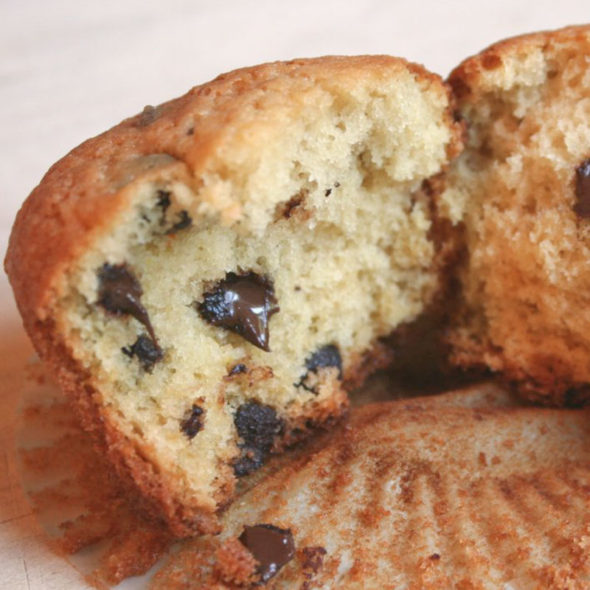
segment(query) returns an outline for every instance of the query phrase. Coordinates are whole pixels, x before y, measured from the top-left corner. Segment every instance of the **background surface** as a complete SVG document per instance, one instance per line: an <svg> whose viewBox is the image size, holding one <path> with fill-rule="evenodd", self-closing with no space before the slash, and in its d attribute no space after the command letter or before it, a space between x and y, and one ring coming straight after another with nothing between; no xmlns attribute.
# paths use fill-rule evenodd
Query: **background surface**
<svg viewBox="0 0 590 590"><path fill-rule="evenodd" d="M506 36L590 21L588 0L497 0L485 3L473 0L421 1L373 0L297 0L291 3L280 0L106 0L88 2L72 0L0 0L0 253L3 259L12 222L20 205L51 164L83 140L106 129L149 104L156 104L178 95L220 73L239 67L272 60L331 54L387 53L418 62L444 76L463 58ZM86 588L76 572L47 548L20 488L13 445L15 411L18 405L22 367L32 351L23 332L4 272L0 272L0 590Z"/></svg>

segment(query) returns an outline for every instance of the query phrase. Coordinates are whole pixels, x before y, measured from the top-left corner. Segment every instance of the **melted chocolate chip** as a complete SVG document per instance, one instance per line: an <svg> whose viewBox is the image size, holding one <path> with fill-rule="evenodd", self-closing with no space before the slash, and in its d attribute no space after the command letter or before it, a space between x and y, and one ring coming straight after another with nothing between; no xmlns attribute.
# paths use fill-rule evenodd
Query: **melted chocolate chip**
<svg viewBox="0 0 590 590"><path fill-rule="evenodd" d="M342 379L342 359L338 347L334 345L327 345L320 348L304 361L307 371L301 378L299 382L294 384L297 387L301 387L307 391L316 394L318 393L315 387L310 387L306 382L310 373L317 373L320 368L329 367L336 367L338 370L338 378Z"/></svg>
<svg viewBox="0 0 590 590"><path fill-rule="evenodd" d="M338 347L334 345L327 345L322 347L305 360L305 366L310 371L317 372L318 368L330 367L334 367L338 368L339 379L342 377L342 359Z"/></svg>
<svg viewBox="0 0 590 590"><path fill-rule="evenodd" d="M140 322L147 330L154 344L158 347L156 338L147 312L141 302L142 289L139 282L133 273L124 265L112 265L105 263L98 272L99 285L98 294L98 303L108 311L117 315L130 315Z"/></svg>
<svg viewBox="0 0 590 590"><path fill-rule="evenodd" d="M180 425L181 430L184 432L189 439L194 438L199 431L203 428L203 418L204 410L194 403L191 409L186 414Z"/></svg>
<svg viewBox="0 0 590 590"><path fill-rule="evenodd" d="M576 179L575 192L577 200L574 206L574 211L579 217L586 218L590 217L590 158L585 160L584 160L576 170Z"/></svg>
<svg viewBox="0 0 590 590"><path fill-rule="evenodd" d="M179 220L168 230L166 232L167 235L173 234L192 225L192 219L186 210L182 210L179 214Z"/></svg>
<svg viewBox="0 0 590 590"><path fill-rule="evenodd" d="M272 315L279 311L272 284L269 280L252 272L240 275L230 272L224 279L218 282L212 290L204 294L202 302L196 303L197 310L203 319L213 325L224 328L238 334L251 343L265 351L269 351L269 321Z"/></svg>
<svg viewBox="0 0 590 590"><path fill-rule="evenodd" d="M122 352L131 358L136 356L145 370L151 372L155 363L162 359L163 354L160 348L154 343L152 339L145 335L140 335L134 344L129 347L123 347Z"/></svg>
<svg viewBox="0 0 590 590"><path fill-rule="evenodd" d="M171 204L171 192L161 189L157 191L157 201L156 205L161 208L165 212Z"/></svg>
<svg viewBox="0 0 590 590"><path fill-rule="evenodd" d="M272 407L255 402L247 402L239 406L234 417L234 421L238 434L242 441L238 446L242 449L242 455L234 463L234 472L239 478L260 468L266 459L273 445L275 436L280 435L284 427L283 420L278 417L276 412Z"/></svg>
<svg viewBox="0 0 590 590"><path fill-rule="evenodd" d="M260 576L261 582L265 583L277 574L281 568L295 556L295 545L290 529L284 529L268 524L261 524L253 526L245 526L239 540L250 552L259 564L256 571Z"/></svg>
<svg viewBox="0 0 590 590"><path fill-rule="evenodd" d="M250 474L256 471L262 467L268 455L269 454L258 449L247 447L242 447L242 453L240 457L234 461L233 468L235 476L239 478Z"/></svg>

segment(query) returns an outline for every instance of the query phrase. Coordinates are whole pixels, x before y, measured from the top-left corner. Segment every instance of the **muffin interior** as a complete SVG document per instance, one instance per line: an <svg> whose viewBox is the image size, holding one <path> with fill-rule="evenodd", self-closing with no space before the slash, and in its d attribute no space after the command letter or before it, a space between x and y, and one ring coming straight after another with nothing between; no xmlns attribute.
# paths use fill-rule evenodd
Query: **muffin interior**
<svg viewBox="0 0 590 590"><path fill-rule="evenodd" d="M325 81L244 119L226 134L202 169L185 177L165 175L136 180L126 187L129 203L107 234L102 234L69 274L55 310L58 328L73 345L72 355L90 371L110 419L126 437L141 446L141 451L182 498L212 511L230 495L236 477L255 471L269 453L342 412L348 401L341 383L357 374L365 353L398 326L417 317L430 302L438 284L432 235L433 202L422 189L424 180L438 173L447 162L453 131L446 112L448 99L441 85L402 70L398 77L343 86ZM141 157L166 160L167 155L153 154Z"/></svg>

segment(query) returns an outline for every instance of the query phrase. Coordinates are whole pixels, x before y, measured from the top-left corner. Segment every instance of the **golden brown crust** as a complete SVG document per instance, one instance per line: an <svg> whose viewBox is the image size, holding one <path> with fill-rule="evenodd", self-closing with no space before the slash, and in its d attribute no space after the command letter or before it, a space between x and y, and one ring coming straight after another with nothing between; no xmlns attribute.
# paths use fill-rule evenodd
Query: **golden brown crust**
<svg viewBox="0 0 590 590"><path fill-rule="evenodd" d="M480 52L466 59L453 69L448 78L448 82L453 90L454 95L460 105L466 102L473 103L486 90L481 85L482 79L485 73L500 67L505 59L517 56L523 56L534 50L540 49L545 50L550 44L575 43L582 40L586 40L590 31L590 25L577 25L557 30L536 32L513 37L494 43Z"/></svg>

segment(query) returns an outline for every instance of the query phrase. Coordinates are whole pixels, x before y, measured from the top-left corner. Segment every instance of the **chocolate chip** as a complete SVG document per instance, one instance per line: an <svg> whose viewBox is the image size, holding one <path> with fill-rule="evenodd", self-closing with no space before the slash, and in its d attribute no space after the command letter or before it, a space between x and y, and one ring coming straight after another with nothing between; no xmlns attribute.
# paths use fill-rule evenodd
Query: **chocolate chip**
<svg viewBox="0 0 590 590"><path fill-rule="evenodd" d="M239 478L250 474L258 470L263 466L268 454L263 452L259 449L243 447L241 456L233 462L233 468L235 476Z"/></svg>
<svg viewBox="0 0 590 590"><path fill-rule="evenodd" d="M173 234L192 225L192 219L186 210L182 210L179 214L179 220L168 230L166 232L167 235Z"/></svg>
<svg viewBox="0 0 590 590"><path fill-rule="evenodd" d="M157 191L157 206L161 208L165 212L171 204L171 192L161 189Z"/></svg>
<svg viewBox="0 0 590 590"><path fill-rule="evenodd" d="M311 372L316 374L320 368L330 367L334 367L338 369L338 378L342 379L342 359L338 347L334 345L327 345L320 348L304 361L307 371L301 378L299 382L294 384L297 387L301 387L307 391L317 394L318 392L315 386L309 386L306 382Z"/></svg>
<svg viewBox="0 0 590 590"><path fill-rule="evenodd" d="M245 364L241 363L234 365L230 370L228 374L230 375L234 375L246 372L247 368Z"/></svg>
<svg viewBox="0 0 590 590"><path fill-rule="evenodd" d="M250 552L258 563L257 572L260 576L261 583L265 583L277 574L281 568L295 556L295 545L290 529L284 529L268 524L260 524L253 526L245 526L239 540Z"/></svg>
<svg viewBox="0 0 590 590"><path fill-rule="evenodd" d="M440 554L436 553L433 553L430 557L430 558L432 561L436 561L440 560Z"/></svg>
<svg viewBox="0 0 590 590"><path fill-rule="evenodd" d="M225 278L217 283L213 289L204 294L202 302L195 303L197 311L204 320L215 326L221 327L236 333L251 343L265 351L269 351L269 323L271 316L279 311L272 284L266 277L262 277L252 272L240 275L230 272Z"/></svg>
<svg viewBox="0 0 590 590"><path fill-rule="evenodd" d="M131 358L136 356L145 370L151 372L155 363L162 359L163 354L160 348L154 343L152 339L145 335L140 335L134 344L129 347L123 347L122 352Z"/></svg>
<svg viewBox="0 0 590 590"><path fill-rule="evenodd" d="M272 407L255 402L246 402L238 407L234 418L234 422L239 436L243 440L238 445L242 451L242 455L234 462L234 471L236 476L240 477L260 468L266 459L273 445L275 437L283 432L284 424L283 420L278 417L276 412Z"/></svg>
<svg viewBox="0 0 590 590"><path fill-rule="evenodd" d="M325 197L329 197L331 195L332 191L332 190L333 189L329 188L327 189L326 189L324 193Z"/></svg>
<svg viewBox="0 0 590 590"><path fill-rule="evenodd" d="M142 293L142 289L139 282L133 273L124 265L112 265L105 263L98 271L99 286L98 293L98 303L108 311L117 315L130 315L146 327L154 344L158 347L156 338L147 312L140 300Z"/></svg>
<svg viewBox="0 0 590 590"><path fill-rule="evenodd" d="M575 192L577 200L574 206L574 211L579 217L586 218L590 217L590 158L585 160L584 160L576 170L576 181Z"/></svg>
<svg viewBox="0 0 590 590"><path fill-rule="evenodd" d="M193 404L191 409L187 411L187 412L180 424L180 428L187 436L190 439L194 438L199 431L203 428L203 418L204 410L196 404Z"/></svg>

